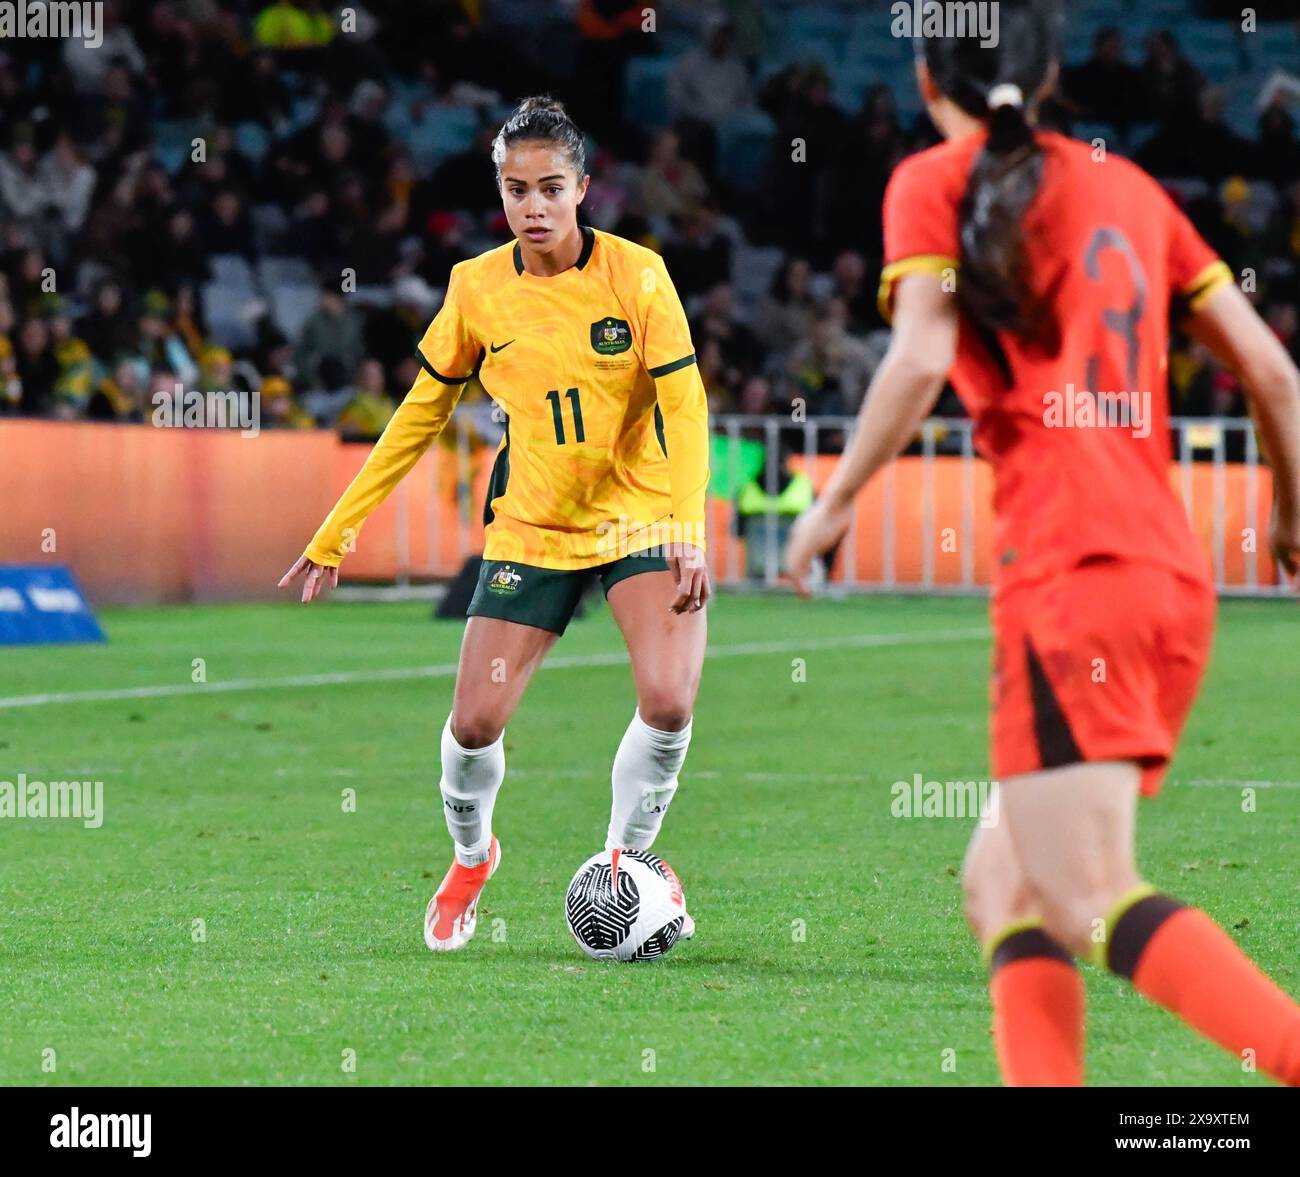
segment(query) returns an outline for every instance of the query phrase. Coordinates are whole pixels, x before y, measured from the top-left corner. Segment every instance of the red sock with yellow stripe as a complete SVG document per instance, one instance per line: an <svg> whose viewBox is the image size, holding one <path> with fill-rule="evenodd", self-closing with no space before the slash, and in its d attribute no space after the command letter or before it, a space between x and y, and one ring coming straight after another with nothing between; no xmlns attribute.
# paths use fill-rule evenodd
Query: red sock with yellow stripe
<svg viewBox="0 0 1300 1177"><path fill-rule="evenodd" d="M1241 1058L1252 1057L1259 1070L1289 1085L1300 1086L1300 1006L1250 961L1228 934L1203 912L1144 885L1120 899L1107 920L1108 941L1099 946L1099 962L1130 981L1142 994L1171 1011L1196 1030Z"/></svg>
<svg viewBox="0 0 1300 1177"><path fill-rule="evenodd" d="M990 941L984 952L990 968L990 991L993 1008L993 1036L1002 1077L1007 1086L1081 1086L1083 1081L1085 995L1084 984L1070 953L1034 922L1010 925Z"/></svg>

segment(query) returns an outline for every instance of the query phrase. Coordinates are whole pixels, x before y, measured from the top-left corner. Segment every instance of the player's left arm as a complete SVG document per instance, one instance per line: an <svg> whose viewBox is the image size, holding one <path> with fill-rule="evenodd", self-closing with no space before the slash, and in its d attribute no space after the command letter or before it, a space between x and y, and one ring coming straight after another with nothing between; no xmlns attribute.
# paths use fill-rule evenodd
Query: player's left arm
<svg viewBox="0 0 1300 1177"><path fill-rule="evenodd" d="M957 349L958 315L955 298L937 275L919 270L902 276L895 285L893 333L887 354L875 374L858 416L857 429L815 505L796 522L786 548L785 565L799 595L808 596L812 560L837 545L848 529L857 493L879 470L905 448L936 404Z"/></svg>
<svg viewBox="0 0 1300 1177"><path fill-rule="evenodd" d="M655 258L642 280L642 289L646 299L643 340L646 367L655 383L657 401L663 424L663 441L667 456L674 528L665 554L679 591L671 607L677 614L701 609L711 594L706 565L705 507L709 477L709 429L706 391L695 358L685 313L661 259Z"/></svg>

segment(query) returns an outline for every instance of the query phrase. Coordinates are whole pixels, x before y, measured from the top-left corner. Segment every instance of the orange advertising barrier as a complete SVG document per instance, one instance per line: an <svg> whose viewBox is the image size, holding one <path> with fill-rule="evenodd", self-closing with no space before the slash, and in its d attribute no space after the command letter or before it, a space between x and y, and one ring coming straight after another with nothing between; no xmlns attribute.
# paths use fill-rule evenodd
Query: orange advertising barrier
<svg viewBox="0 0 1300 1177"><path fill-rule="evenodd" d="M94 604L243 600L275 597L277 579L299 554L334 501L362 465L369 446L342 443L328 431L268 431L247 439L234 431L161 429L150 426L19 420L0 423L0 563L67 563ZM836 578L867 585L935 586L987 585L991 578L991 472L983 462L944 457L908 457L862 492L853 535L837 559ZM367 523L343 569L348 580L450 577L468 555L481 550L482 507L494 451L481 448L471 453L439 445L432 448ZM1170 471L1174 486L1191 499L1194 529L1213 553L1225 587L1246 587L1251 563L1258 585L1275 584L1275 569L1263 549L1271 486L1267 469L1203 463ZM709 505L710 557L718 581L727 582L744 568L743 543L734 536L732 504L714 499ZM823 485L835 460L825 455L814 460L813 483ZM1215 499L1224 507L1216 525Z"/></svg>

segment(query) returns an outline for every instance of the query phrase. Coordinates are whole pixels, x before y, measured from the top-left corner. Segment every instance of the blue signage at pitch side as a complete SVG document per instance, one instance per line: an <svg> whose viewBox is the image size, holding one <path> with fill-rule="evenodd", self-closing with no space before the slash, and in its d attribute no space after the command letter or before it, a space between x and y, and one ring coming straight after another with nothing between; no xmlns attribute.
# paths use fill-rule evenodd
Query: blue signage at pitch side
<svg viewBox="0 0 1300 1177"><path fill-rule="evenodd" d="M105 641L105 636L69 570L61 566L0 566L0 645L63 643Z"/></svg>

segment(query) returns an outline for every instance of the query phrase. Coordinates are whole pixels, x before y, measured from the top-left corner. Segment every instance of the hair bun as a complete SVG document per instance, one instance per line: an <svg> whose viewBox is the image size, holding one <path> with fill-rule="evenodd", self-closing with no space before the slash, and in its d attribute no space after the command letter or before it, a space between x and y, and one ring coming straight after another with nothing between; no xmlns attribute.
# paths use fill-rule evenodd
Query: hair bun
<svg viewBox="0 0 1300 1177"><path fill-rule="evenodd" d="M553 113L567 118L567 112L563 104L549 95L529 96L521 101L514 112L517 116L536 113Z"/></svg>

